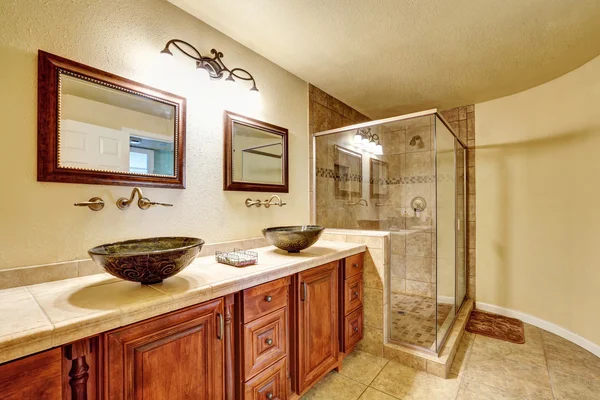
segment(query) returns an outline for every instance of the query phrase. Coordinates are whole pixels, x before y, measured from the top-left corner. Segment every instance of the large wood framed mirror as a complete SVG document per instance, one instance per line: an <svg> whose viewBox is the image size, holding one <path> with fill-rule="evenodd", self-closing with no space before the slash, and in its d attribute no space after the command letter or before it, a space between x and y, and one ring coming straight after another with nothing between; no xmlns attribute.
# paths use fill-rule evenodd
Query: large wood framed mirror
<svg viewBox="0 0 600 400"><path fill-rule="evenodd" d="M38 181L175 188L185 188L185 123L186 99L40 50L38 64Z"/></svg>
<svg viewBox="0 0 600 400"><path fill-rule="evenodd" d="M224 118L224 191L235 191L278 192L289 193L288 170L288 130L284 128L227 111L225 111Z"/></svg>

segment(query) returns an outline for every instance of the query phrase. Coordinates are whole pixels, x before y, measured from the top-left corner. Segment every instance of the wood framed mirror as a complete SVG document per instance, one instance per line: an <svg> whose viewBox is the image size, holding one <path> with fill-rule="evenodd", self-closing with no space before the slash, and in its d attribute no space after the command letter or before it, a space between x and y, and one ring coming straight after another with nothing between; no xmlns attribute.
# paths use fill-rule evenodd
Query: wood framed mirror
<svg viewBox="0 0 600 400"><path fill-rule="evenodd" d="M289 193L288 142L288 129L230 112L225 110L224 117L224 190L229 191L248 191Z"/></svg>
<svg viewBox="0 0 600 400"><path fill-rule="evenodd" d="M335 181L335 198L349 201L355 198L359 199L362 198L362 155L359 153L336 144L334 148L334 171Z"/></svg>
<svg viewBox="0 0 600 400"><path fill-rule="evenodd" d="M174 188L185 188L185 128L186 102L185 98L39 50L38 58L38 181Z"/></svg>
<svg viewBox="0 0 600 400"><path fill-rule="evenodd" d="M389 194L388 189L389 170L389 166L387 162L379 160L380 159L370 158L370 198L372 199L387 200Z"/></svg>

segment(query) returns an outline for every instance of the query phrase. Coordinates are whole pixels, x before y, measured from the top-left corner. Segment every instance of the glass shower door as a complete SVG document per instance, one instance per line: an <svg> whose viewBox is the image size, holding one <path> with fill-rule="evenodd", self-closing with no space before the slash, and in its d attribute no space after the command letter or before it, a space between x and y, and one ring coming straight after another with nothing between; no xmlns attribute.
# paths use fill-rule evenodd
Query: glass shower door
<svg viewBox="0 0 600 400"><path fill-rule="evenodd" d="M456 157L456 235L456 310L458 311L464 300L466 295L466 286L467 282L466 271L466 228L467 224L466 211L466 151L462 146L459 141L455 139Z"/></svg>
<svg viewBox="0 0 600 400"><path fill-rule="evenodd" d="M436 241L436 292L436 321L437 337L435 350L439 351L455 316L456 308L456 275L455 271L456 253L456 210L457 206L456 187L455 144L455 138L442 121L436 115L435 128L436 146L435 150L436 164L436 208L437 212Z"/></svg>

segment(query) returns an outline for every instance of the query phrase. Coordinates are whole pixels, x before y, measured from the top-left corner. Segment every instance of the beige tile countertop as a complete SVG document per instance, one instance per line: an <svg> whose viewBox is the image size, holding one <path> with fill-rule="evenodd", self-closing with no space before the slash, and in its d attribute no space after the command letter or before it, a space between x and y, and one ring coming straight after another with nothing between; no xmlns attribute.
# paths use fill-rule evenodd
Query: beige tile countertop
<svg viewBox="0 0 600 400"><path fill-rule="evenodd" d="M106 273L22 287L0 290L0 363L8 361L97 334L119 327L235 292L365 251L365 244L319 241L313 246L299 253L289 254L272 246L254 249L259 255L258 264L241 268L220 264L214 260L214 256L200 257L179 274L155 285L143 285L118 279Z"/></svg>

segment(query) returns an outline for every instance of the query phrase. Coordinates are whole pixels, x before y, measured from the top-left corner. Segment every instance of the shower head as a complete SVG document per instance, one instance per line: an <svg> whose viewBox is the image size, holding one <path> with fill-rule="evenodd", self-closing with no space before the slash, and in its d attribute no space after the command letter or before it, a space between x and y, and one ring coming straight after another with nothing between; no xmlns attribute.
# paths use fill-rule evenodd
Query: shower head
<svg viewBox="0 0 600 400"><path fill-rule="evenodd" d="M411 145L409 146L415 146L419 140L420 142L421 140L421 139L420 135L415 135L417 136L413 136L409 144Z"/></svg>

